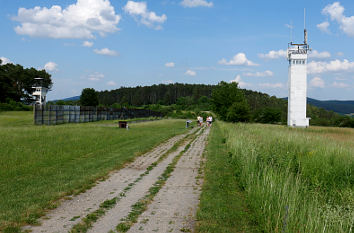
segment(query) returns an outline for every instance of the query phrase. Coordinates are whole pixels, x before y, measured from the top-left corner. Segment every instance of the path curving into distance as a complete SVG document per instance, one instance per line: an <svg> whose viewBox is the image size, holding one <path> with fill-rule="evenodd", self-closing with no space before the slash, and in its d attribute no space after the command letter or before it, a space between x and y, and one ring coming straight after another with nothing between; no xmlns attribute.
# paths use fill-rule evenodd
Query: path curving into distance
<svg viewBox="0 0 354 233"><path fill-rule="evenodd" d="M73 197L69 200L64 200L57 209L49 211L47 215L40 219L40 226L26 226L22 230L33 232L93 232L97 233L104 232L118 232L116 226L123 222L132 210L132 206L145 198L149 191L167 170L171 172L168 179L161 184L161 188L146 209L137 220L136 224L131 223L125 231L134 232L179 232L184 229L194 229L194 216L199 203L200 185L198 179L201 157L205 147L206 139L210 129L194 129L187 134L176 136L147 153L139 157L133 162L122 169L111 174L107 180L101 182L86 192ZM174 169L170 170L171 164L175 164ZM171 150L177 144L177 149Z"/></svg>

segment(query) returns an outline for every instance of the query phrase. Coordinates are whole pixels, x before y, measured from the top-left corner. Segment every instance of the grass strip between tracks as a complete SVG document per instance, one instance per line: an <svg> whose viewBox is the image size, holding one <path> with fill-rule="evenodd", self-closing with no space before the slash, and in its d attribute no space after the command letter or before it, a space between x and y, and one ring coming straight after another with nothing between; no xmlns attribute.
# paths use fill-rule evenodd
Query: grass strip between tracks
<svg viewBox="0 0 354 233"><path fill-rule="evenodd" d="M196 139L199 135L197 133L193 135L193 139L185 146L184 150L179 153L168 166L152 187L149 188L148 194L133 205L132 204L132 209L128 216L121 220L123 221L117 225L116 230L119 232L126 232L130 229L133 224L137 222L138 217L146 210L148 206L156 195L164 185L171 174L174 170L177 163L184 153L187 152L191 145ZM203 133L204 129L200 132Z"/></svg>
<svg viewBox="0 0 354 233"><path fill-rule="evenodd" d="M177 150L179 146L180 146L186 141L193 137L194 141L195 136L198 131L187 135L172 146L169 150L159 157L159 159L148 167L145 172L140 175L134 182L130 183L125 187L123 191L119 193L119 195L111 199L107 200L100 204L99 208L82 219L82 221L75 225L73 227L70 232L73 233L82 233L87 232L98 219L104 215L107 211L111 209L124 197L125 197L127 192L136 184L143 179L143 177L149 174L151 170L152 170L171 153Z"/></svg>

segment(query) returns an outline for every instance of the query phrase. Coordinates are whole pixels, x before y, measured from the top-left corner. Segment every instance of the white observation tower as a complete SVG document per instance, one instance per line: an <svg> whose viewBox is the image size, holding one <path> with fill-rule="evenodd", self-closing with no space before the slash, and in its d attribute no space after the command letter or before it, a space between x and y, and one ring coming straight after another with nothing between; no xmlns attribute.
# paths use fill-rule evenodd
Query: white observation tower
<svg viewBox="0 0 354 233"><path fill-rule="evenodd" d="M307 40L307 31L305 27L304 32L304 43L300 44L295 44L291 42L288 44L287 57L289 62L288 75L289 78L288 83L289 87L288 106L288 113L287 120L288 126L293 127L309 127L309 118L306 117L307 101L307 65L308 53L310 50Z"/></svg>
<svg viewBox="0 0 354 233"><path fill-rule="evenodd" d="M46 96L49 89L43 86L43 79L41 78L35 78L35 79L37 82L36 86L32 87L34 90L35 91L31 94L36 97L35 104L40 105L45 105L46 101Z"/></svg>

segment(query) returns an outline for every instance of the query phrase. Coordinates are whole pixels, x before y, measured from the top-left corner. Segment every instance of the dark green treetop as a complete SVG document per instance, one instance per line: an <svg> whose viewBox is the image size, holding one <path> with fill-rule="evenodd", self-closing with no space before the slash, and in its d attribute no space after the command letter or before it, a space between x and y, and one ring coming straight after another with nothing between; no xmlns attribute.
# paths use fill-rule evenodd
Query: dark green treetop
<svg viewBox="0 0 354 233"><path fill-rule="evenodd" d="M80 101L80 105L83 106L98 106L99 102L98 99L98 95L94 88L86 88L84 89L83 89L81 94Z"/></svg>
<svg viewBox="0 0 354 233"><path fill-rule="evenodd" d="M250 109L244 94L242 90L238 88L238 83L232 82L234 83L227 83L222 81L213 89L211 101L213 110L220 118L222 120L236 122L240 122L238 121L244 122L250 120Z"/></svg>

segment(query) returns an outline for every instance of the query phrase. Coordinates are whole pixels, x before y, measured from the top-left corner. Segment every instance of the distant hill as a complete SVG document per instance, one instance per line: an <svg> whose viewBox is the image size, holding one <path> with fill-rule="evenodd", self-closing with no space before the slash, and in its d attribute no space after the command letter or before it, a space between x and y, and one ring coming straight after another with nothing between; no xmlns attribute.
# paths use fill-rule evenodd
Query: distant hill
<svg viewBox="0 0 354 233"><path fill-rule="evenodd" d="M317 107L322 108L328 111L332 111L343 115L353 115L354 113L354 101L349 101L331 100L327 100L321 101L323 100L318 100L310 98L307 98L307 103L313 106ZM286 100L289 98L285 97L287 98L282 98Z"/></svg>
<svg viewBox="0 0 354 233"><path fill-rule="evenodd" d="M354 101L344 101L334 100L322 101L310 98L308 98L308 104L310 104L314 106L323 108L327 110L333 111L342 114L350 114L354 113Z"/></svg>
<svg viewBox="0 0 354 233"><path fill-rule="evenodd" d="M65 101L75 101L80 100L80 96L73 96L75 97L71 97L63 99L61 100Z"/></svg>
<svg viewBox="0 0 354 233"><path fill-rule="evenodd" d="M48 103L53 104L57 104L61 102L63 103L59 104L60 105L66 104L67 105L76 105L78 100L80 100L80 96L74 96L72 97L61 99L54 100L48 101Z"/></svg>

